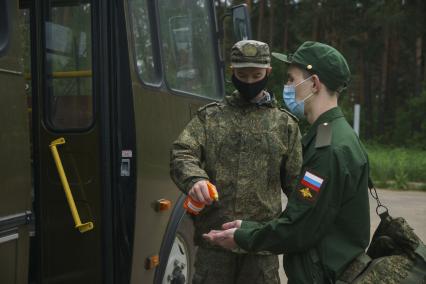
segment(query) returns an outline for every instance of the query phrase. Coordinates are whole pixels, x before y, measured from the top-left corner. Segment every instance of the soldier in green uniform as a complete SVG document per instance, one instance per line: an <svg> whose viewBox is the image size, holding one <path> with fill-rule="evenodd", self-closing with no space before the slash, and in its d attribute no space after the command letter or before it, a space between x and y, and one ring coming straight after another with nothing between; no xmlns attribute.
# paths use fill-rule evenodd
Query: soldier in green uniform
<svg viewBox="0 0 426 284"><path fill-rule="evenodd" d="M196 254L194 283L215 283L279 283L277 256L270 253L247 253L240 250L231 252L218 246L213 246L203 239L201 235L213 229L220 229L222 224L237 219L247 219L259 221L266 221L278 216L281 212L281 189L288 194L291 189L290 183L299 174L302 160L300 134L296 119L289 113L277 107L277 103L273 95L264 89L271 69L269 48L267 44L257 41L245 40L236 43L232 48L231 59L233 74L232 80L236 90L219 103L212 103L200 108L197 114L189 123L172 146L170 168L172 178L180 190L194 199L207 205L194 219L195 230L194 243L199 246ZM206 181L213 183L218 189L219 201L213 203L209 196Z"/></svg>
<svg viewBox="0 0 426 284"><path fill-rule="evenodd" d="M335 283L350 263L364 252L369 243L370 231L368 188L369 167L367 154L357 136L344 117L337 103L339 94L348 85L350 78L350 71L344 57L333 47L317 42L304 42L293 55L272 54L289 65L287 85L284 86L283 97L288 108L299 117L305 116L311 126L306 135L302 138L303 154L302 172L297 179L296 190L291 194L286 208L279 217L265 223L238 220L224 224L223 231L212 231L204 237L212 242L232 250L237 246L248 251L269 251L278 254L284 253L284 268L290 283Z"/></svg>

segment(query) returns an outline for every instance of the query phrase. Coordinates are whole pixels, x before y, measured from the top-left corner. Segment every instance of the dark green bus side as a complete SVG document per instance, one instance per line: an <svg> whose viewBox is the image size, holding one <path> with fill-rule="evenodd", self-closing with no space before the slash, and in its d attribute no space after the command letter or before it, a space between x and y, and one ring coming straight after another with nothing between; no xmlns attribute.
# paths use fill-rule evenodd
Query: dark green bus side
<svg viewBox="0 0 426 284"><path fill-rule="evenodd" d="M192 223L182 210L183 198L169 177L169 150L172 142L201 105L222 99L224 95L224 62L220 53L223 47L222 18L217 16L215 1L209 0L20 0L0 0L0 283L190 283L195 249L192 243ZM250 27L246 6L240 6L229 10L237 39L250 38ZM77 224L90 222L94 225L85 231ZM54 160L52 150L56 147L59 160ZM61 138L65 139L63 144L51 143ZM71 191L66 194L67 184Z"/></svg>

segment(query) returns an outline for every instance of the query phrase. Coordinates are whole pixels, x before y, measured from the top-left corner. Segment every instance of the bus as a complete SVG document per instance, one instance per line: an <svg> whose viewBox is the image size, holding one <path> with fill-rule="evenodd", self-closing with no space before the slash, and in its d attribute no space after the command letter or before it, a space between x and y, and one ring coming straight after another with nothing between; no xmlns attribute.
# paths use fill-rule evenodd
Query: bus
<svg viewBox="0 0 426 284"><path fill-rule="evenodd" d="M0 0L0 283L191 283L195 248L192 238L192 220L184 211L182 206L185 196L180 193L169 177L169 154L172 143L200 106L223 99L225 91L224 35L223 24L227 16L235 40L250 39L251 33L247 7L243 5L228 8L225 14L218 16L218 7L222 1L200 0Z"/></svg>

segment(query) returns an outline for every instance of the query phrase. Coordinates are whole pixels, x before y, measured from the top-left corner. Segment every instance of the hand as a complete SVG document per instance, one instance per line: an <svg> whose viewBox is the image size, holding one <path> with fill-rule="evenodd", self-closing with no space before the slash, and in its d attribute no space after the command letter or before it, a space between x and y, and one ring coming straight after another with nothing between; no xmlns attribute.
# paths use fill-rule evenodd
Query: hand
<svg viewBox="0 0 426 284"><path fill-rule="evenodd" d="M239 229L241 226L242 220L234 220L234 221L226 223L223 224L222 227L223 230L226 230L234 228Z"/></svg>
<svg viewBox="0 0 426 284"><path fill-rule="evenodd" d="M195 201L205 204L210 205L213 201L210 197L209 191L207 185L207 181L205 180L201 180L197 182L193 185L193 186L188 193Z"/></svg>
<svg viewBox="0 0 426 284"><path fill-rule="evenodd" d="M237 248L238 246L235 242L234 238L234 234L237 229L235 228L231 228L233 229L223 230L212 230L207 234L203 234L203 237L207 240L213 244L221 246L224 248L231 250Z"/></svg>

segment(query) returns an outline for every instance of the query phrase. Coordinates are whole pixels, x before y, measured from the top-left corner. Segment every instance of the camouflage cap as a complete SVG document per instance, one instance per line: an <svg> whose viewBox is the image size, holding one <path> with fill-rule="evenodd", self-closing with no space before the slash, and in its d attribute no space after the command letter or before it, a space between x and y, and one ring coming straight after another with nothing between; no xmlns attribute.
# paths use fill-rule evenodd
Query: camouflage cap
<svg viewBox="0 0 426 284"><path fill-rule="evenodd" d="M270 53L268 44L259 41L251 40L243 40L234 44L231 51L231 67L236 68L252 67L265 68L270 67Z"/></svg>
<svg viewBox="0 0 426 284"><path fill-rule="evenodd" d="M274 57L289 64L294 64L313 74L317 74L321 81L331 90L340 92L346 88L350 81L351 73L346 60L341 53L331 46L318 42L306 41L296 51L294 54L287 55L279 53L271 53Z"/></svg>

